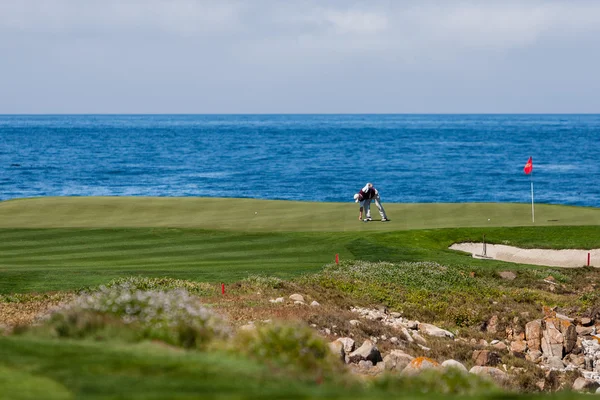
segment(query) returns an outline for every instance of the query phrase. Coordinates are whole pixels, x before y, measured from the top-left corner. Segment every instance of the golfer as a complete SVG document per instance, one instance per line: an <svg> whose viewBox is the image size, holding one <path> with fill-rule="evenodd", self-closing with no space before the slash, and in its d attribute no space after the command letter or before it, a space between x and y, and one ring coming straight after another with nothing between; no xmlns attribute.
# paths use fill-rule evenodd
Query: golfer
<svg viewBox="0 0 600 400"><path fill-rule="evenodd" d="M372 221L370 213L370 204L373 199L380 213L382 223L389 221L386 214L381 202L380 196L377 190L373 187L372 183L367 183L358 193L354 195L354 201L360 204L359 220L363 220L364 222ZM365 212L365 218L363 219L363 208Z"/></svg>

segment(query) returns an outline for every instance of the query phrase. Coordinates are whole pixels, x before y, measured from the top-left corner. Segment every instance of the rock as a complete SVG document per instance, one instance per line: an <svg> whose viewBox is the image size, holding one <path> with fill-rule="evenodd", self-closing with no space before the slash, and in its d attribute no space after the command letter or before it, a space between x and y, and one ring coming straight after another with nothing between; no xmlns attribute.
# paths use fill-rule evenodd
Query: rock
<svg viewBox="0 0 600 400"><path fill-rule="evenodd" d="M579 336L587 336L595 334L595 327L593 326L576 326L576 331Z"/></svg>
<svg viewBox="0 0 600 400"><path fill-rule="evenodd" d="M567 320L561 319L560 322L559 328L563 336L563 341L564 353L570 353L574 348L577 342L577 336L576 327L571 322Z"/></svg>
<svg viewBox="0 0 600 400"><path fill-rule="evenodd" d="M463 372L468 372L467 368L461 363L455 360L449 359L450 360L445 360L441 365L442 367L448 369L453 368L459 370Z"/></svg>
<svg viewBox="0 0 600 400"><path fill-rule="evenodd" d="M280 297L276 299L270 299L269 301L272 303L283 303L285 299L282 297Z"/></svg>
<svg viewBox="0 0 600 400"><path fill-rule="evenodd" d="M598 382L582 377L578 377L574 382L572 388L574 391L591 393L596 392L596 390L600 388L600 384Z"/></svg>
<svg viewBox="0 0 600 400"><path fill-rule="evenodd" d="M249 324L242 325L239 329L243 331L248 331L255 330L256 328L256 326L252 323L247 323Z"/></svg>
<svg viewBox="0 0 600 400"><path fill-rule="evenodd" d="M493 346L500 342L499 340L495 339L491 341L490 344L492 346Z"/></svg>
<svg viewBox="0 0 600 400"><path fill-rule="evenodd" d="M496 353L488 350L475 350L473 353L472 358L476 366L493 366L499 364L502 358Z"/></svg>
<svg viewBox="0 0 600 400"><path fill-rule="evenodd" d="M307 304L302 301L294 301L294 304L301 305L305 305Z"/></svg>
<svg viewBox="0 0 600 400"><path fill-rule="evenodd" d="M582 317L580 320L581 325L585 327L591 326L593 324L593 320L591 318L587 317Z"/></svg>
<svg viewBox="0 0 600 400"><path fill-rule="evenodd" d="M498 322L499 320L497 315L494 315L487 321L486 326L486 330L488 333L495 334L498 332Z"/></svg>
<svg viewBox="0 0 600 400"><path fill-rule="evenodd" d="M344 348L344 347L343 343L339 342L339 339L330 343L329 344L329 348L333 354L337 357L339 357L341 361L345 362L346 351L345 353Z"/></svg>
<svg viewBox="0 0 600 400"><path fill-rule="evenodd" d="M410 319L407 323L407 328L413 330L417 330L418 328L420 323L417 321L410 321Z"/></svg>
<svg viewBox="0 0 600 400"><path fill-rule="evenodd" d="M360 369L368 370L374 366L374 365L371 361L367 360L362 360L358 362L358 365Z"/></svg>
<svg viewBox="0 0 600 400"><path fill-rule="evenodd" d="M396 337L391 337L390 339L390 343L392 343L392 344L396 345L400 344L400 340Z"/></svg>
<svg viewBox="0 0 600 400"><path fill-rule="evenodd" d="M391 312L390 315L392 318L398 319L402 317L402 313L398 312Z"/></svg>
<svg viewBox="0 0 600 400"><path fill-rule="evenodd" d="M543 355L543 354L541 351L537 350L530 350L526 355L526 357L525 358L530 361L536 363L540 360Z"/></svg>
<svg viewBox="0 0 600 400"><path fill-rule="evenodd" d="M559 319L555 318L548 318L544 319L545 327L542 334L541 347L545 357L556 357L563 358L563 348L564 338L560 330L561 323Z"/></svg>
<svg viewBox="0 0 600 400"><path fill-rule="evenodd" d="M412 343L415 341L406 327L401 327L400 330L406 341L410 342L408 343Z"/></svg>
<svg viewBox="0 0 600 400"><path fill-rule="evenodd" d="M502 279L511 280L511 281L515 279L517 276L515 272L509 271L501 271L499 274L499 275Z"/></svg>
<svg viewBox="0 0 600 400"><path fill-rule="evenodd" d="M420 334L415 331L412 332L412 337L416 343L423 345L426 345L427 343L426 339L421 336Z"/></svg>
<svg viewBox="0 0 600 400"><path fill-rule="evenodd" d="M304 302L304 297L302 295L298 294L293 294L289 296L289 298L290 300Z"/></svg>
<svg viewBox="0 0 600 400"><path fill-rule="evenodd" d="M527 343L522 340L519 340L511 342L510 349L511 352L516 355L524 356L525 353L527 349Z"/></svg>
<svg viewBox="0 0 600 400"><path fill-rule="evenodd" d="M573 354L570 354L562 360L565 361L565 360L575 367L580 369L584 369L585 367L585 356L582 354L577 355Z"/></svg>
<svg viewBox="0 0 600 400"><path fill-rule="evenodd" d="M355 350L355 341L352 339L347 337L343 337L335 340L333 343L341 343L346 354L349 354Z"/></svg>
<svg viewBox="0 0 600 400"><path fill-rule="evenodd" d="M320 304L316 301L312 301L310 304L311 306L316 307L320 306Z"/></svg>
<svg viewBox="0 0 600 400"><path fill-rule="evenodd" d="M502 351L504 351L508 349L508 346L503 342L499 342L491 346L495 348L496 349Z"/></svg>
<svg viewBox="0 0 600 400"><path fill-rule="evenodd" d="M530 350L536 351L541 349L542 330L542 324L541 320L535 320L526 324L525 329L525 337L527 341L527 345Z"/></svg>
<svg viewBox="0 0 600 400"><path fill-rule="evenodd" d="M565 366L561 358L556 356L551 356L546 359L545 364L548 368L555 369L563 369Z"/></svg>
<svg viewBox="0 0 600 400"><path fill-rule="evenodd" d="M478 366L473 366L469 372L469 373L483 377L491 378L494 381L499 384L504 384L508 382L509 378L508 374L507 374L499 369L494 367Z"/></svg>
<svg viewBox="0 0 600 400"><path fill-rule="evenodd" d="M394 370L398 372L402 371L414 358L410 355L406 353L401 350L393 350L383 358L384 365L386 370Z"/></svg>
<svg viewBox="0 0 600 400"><path fill-rule="evenodd" d="M349 354L348 359L350 363L357 363L362 360L369 360L375 365L382 360L381 354L376 346L372 341L367 339L363 343L358 349Z"/></svg>
<svg viewBox="0 0 600 400"><path fill-rule="evenodd" d="M572 323L574 322L574 318L571 318L563 314L557 313L556 314L556 318L563 320L565 320Z"/></svg>
<svg viewBox="0 0 600 400"><path fill-rule="evenodd" d="M418 330L423 333L429 336L438 337L444 337L452 339L454 339L454 334L446 330L440 328L433 325L424 323L420 323L418 326Z"/></svg>
<svg viewBox="0 0 600 400"><path fill-rule="evenodd" d="M424 370L438 368L440 367L440 364L436 361L430 358L426 357L417 357L412 360L404 369L402 372L402 375L414 375Z"/></svg>
<svg viewBox="0 0 600 400"><path fill-rule="evenodd" d="M356 320L351 320L350 319L349 324L353 326L357 326L360 325L360 321Z"/></svg>

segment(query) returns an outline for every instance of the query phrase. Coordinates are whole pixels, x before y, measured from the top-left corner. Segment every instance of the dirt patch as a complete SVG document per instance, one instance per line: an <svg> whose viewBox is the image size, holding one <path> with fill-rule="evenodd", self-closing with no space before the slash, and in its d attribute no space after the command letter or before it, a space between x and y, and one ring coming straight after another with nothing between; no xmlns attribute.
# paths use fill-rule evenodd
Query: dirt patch
<svg viewBox="0 0 600 400"><path fill-rule="evenodd" d="M33 299L20 302L10 302L6 303L0 302L0 328L10 329L16 326L25 325L29 325L35 321L40 316L44 315L64 302L72 298L72 295L64 294L52 296L42 299Z"/></svg>
<svg viewBox="0 0 600 400"><path fill-rule="evenodd" d="M545 266L551 266L569 268L574 268L586 266L588 261L588 252L590 256L590 266L600 267L600 249L587 250L565 249L561 250L539 249L523 249L511 246L491 244L486 244L485 249L485 254L488 258L509 262ZM475 258L484 254L484 247L483 243L460 243L451 245L449 249L471 253Z"/></svg>

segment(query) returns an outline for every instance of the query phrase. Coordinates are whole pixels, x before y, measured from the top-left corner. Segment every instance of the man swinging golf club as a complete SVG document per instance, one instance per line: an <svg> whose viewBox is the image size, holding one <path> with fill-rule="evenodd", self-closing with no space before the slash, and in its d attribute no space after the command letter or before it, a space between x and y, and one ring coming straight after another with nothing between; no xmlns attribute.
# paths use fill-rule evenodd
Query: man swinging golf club
<svg viewBox="0 0 600 400"><path fill-rule="evenodd" d="M359 220L361 220L365 222L372 221L370 213L370 204L373 199L380 213L382 223L389 221L386 214L381 202L380 196L377 190L373 187L372 183L367 183L358 193L354 195L355 202L360 204ZM365 217L363 220L363 208L365 212Z"/></svg>

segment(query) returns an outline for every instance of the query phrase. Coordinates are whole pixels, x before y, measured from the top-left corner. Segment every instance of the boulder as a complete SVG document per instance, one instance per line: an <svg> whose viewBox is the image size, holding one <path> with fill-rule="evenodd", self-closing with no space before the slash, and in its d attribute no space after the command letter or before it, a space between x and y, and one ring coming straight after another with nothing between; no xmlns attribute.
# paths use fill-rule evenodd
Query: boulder
<svg viewBox="0 0 600 400"><path fill-rule="evenodd" d="M382 360L381 355L377 347L371 340L367 339L363 343L360 347L349 354L348 359L349 363L357 363L362 360L366 360L370 361L375 365Z"/></svg>
<svg viewBox="0 0 600 400"><path fill-rule="evenodd" d="M499 364L502 358L496 353L488 350L474 350L472 357L475 365L480 366L493 366Z"/></svg>
<svg viewBox="0 0 600 400"><path fill-rule="evenodd" d="M575 325L570 322L566 320L560 320L560 330L563 336L563 341L564 353L567 354L571 352L575 347L577 343L577 333Z"/></svg>
<svg viewBox="0 0 600 400"><path fill-rule="evenodd" d="M355 350L355 341L351 338L347 337L343 337L335 340L333 343L341 343L342 346L345 353L349 354Z"/></svg>
<svg viewBox="0 0 600 400"><path fill-rule="evenodd" d="M544 321L545 328L542 334L541 347L545 357L556 357L563 358L564 337L560 330L561 324L560 320L556 318L546 318Z"/></svg>
<svg viewBox="0 0 600 400"><path fill-rule="evenodd" d="M415 341L406 327L401 327L400 330L406 341L410 342L408 343L412 343Z"/></svg>
<svg viewBox="0 0 600 400"><path fill-rule="evenodd" d="M512 342L511 341L510 350L513 354L514 354L518 356L524 356L525 353L527 349L527 343L523 340L517 340Z"/></svg>
<svg viewBox="0 0 600 400"><path fill-rule="evenodd" d="M531 350L526 354L525 358L529 361L536 363L540 360L543 355L543 354L541 351L537 350Z"/></svg>
<svg viewBox="0 0 600 400"><path fill-rule="evenodd" d="M579 336L587 336L595 334L595 327L593 326L576 326L576 331Z"/></svg>
<svg viewBox="0 0 600 400"><path fill-rule="evenodd" d="M431 369L439 368L440 364L436 361L430 358L426 357L417 357L412 360L404 369L402 372L402 375L414 375L424 370Z"/></svg>
<svg viewBox="0 0 600 400"><path fill-rule="evenodd" d="M289 299L295 301L303 302L304 304L304 297L302 295L298 294L293 294L289 296Z"/></svg>
<svg viewBox="0 0 600 400"><path fill-rule="evenodd" d="M527 345L530 350L541 350L542 328L542 324L541 320L535 320L526 324L525 329L525 336L527 341Z"/></svg>
<svg viewBox="0 0 600 400"><path fill-rule="evenodd" d="M455 360L451 359L443 361L441 365L441 366L446 369L451 369L451 368L459 370L462 372L468 372L467 368L461 363Z"/></svg>
<svg viewBox="0 0 600 400"><path fill-rule="evenodd" d="M587 317L582 317L580 320L581 325L585 327L591 326L593 324L593 320L591 318Z"/></svg>
<svg viewBox="0 0 600 400"><path fill-rule="evenodd" d="M321 306L319 305L321 304L316 301L312 301L310 304L311 306L316 307Z"/></svg>
<svg viewBox="0 0 600 400"><path fill-rule="evenodd" d="M595 393L598 388L600 388L600 384L598 382L582 377L578 377L574 382L572 388L575 391L582 392Z"/></svg>
<svg viewBox="0 0 600 400"><path fill-rule="evenodd" d="M552 356L547 358L544 364L549 368L554 369L563 369L565 366L561 358L556 356Z"/></svg>
<svg viewBox="0 0 600 400"><path fill-rule="evenodd" d="M495 348L496 349L502 351L504 351L508 349L508 347L504 342L500 342L500 341L496 343L491 346Z"/></svg>
<svg viewBox="0 0 600 400"><path fill-rule="evenodd" d="M414 331L412 333L412 337L414 340L416 342L421 345L425 345L427 344L427 340L421 336L418 332Z"/></svg>
<svg viewBox="0 0 600 400"><path fill-rule="evenodd" d="M406 353L401 350L393 350L383 358L383 362L386 370L393 370L399 372L403 370L414 358L410 355Z"/></svg>
<svg viewBox="0 0 600 400"><path fill-rule="evenodd" d="M454 334L446 330L440 328L433 325L424 323L420 323L418 326L418 330L424 334L429 336L438 337L443 337L452 339L454 338Z"/></svg>
<svg viewBox="0 0 600 400"><path fill-rule="evenodd" d="M504 384L508 382L509 378L508 374L507 374L499 369L494 367L478 366L473 366L469 372L469 373L483 377L490 378L495 382L499 384Z"/></svg>
<svg viewBox="0 0 600 400"><path fill-rule="evenodd" d="M345 362L346 351L345 353L344 348L344 347L342 343L337 340L330 343L329 344L329 348L334 355L339 358L340 358L341 361Z"/></svg>

